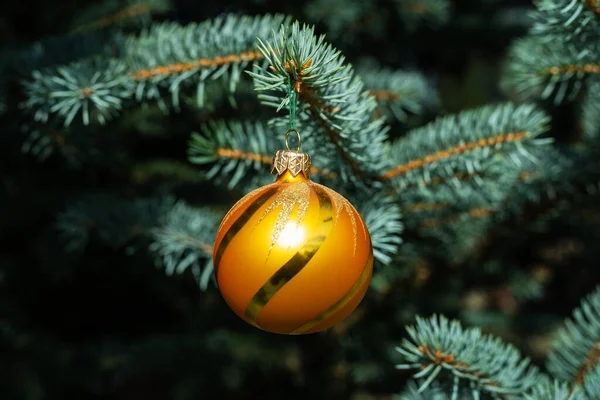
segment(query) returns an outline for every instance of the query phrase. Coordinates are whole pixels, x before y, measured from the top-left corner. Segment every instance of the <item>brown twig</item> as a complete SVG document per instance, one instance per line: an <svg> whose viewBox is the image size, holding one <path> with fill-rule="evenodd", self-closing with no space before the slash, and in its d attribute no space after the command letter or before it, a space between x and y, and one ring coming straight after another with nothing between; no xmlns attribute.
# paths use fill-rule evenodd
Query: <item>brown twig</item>
<svg viewBox="0 0 600 400"><path fill-rule="evenodd" d="M518 132L512 133L501 134L487 139L483 138L473 142L465 143L442 150L432 154L429 154L421 158L412 160L396 167L383 174L384 179L389 179L393 177L401 175L413 170L443 159L470 151L486 147L491 147L498 144L522 140L530 136L530 132Z"/></svg>
<svg viewBox="0 0 600 400"><path fill-rule="evenodd" d="M200 59L184 63L178 63L162 66L157 66L147 69L143 69L132 73L132 78L138 80L149 79L156 76L177 74L191 70L237 63L245 61L254 61L262 58L263 56L258 49L237 54L233 54L211 58L200 58Z"/></svg>

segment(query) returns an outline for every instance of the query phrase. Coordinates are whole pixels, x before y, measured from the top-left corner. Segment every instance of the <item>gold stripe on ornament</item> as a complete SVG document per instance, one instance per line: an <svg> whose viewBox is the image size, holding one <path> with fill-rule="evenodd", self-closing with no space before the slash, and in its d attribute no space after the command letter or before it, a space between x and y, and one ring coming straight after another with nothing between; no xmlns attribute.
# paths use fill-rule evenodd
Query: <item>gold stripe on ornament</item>
<svg viewBox="0 0 600 400"><path fill-rule="evenodd" d="M368 278L371 269L368 265L374 261L372 252L361 274L355 283L347 293L347 294L325 311L313 319L299 327L293 330L290 334L302 334L308 331L324 320L330 317L345 306L355 295Z"/></svg>
<svg viewBox="0 0 600 400"><path fill-rule="evenodd" d="M319 219L321 222L312 233L301 250L300 250L270 277L268 281L261 287L253 297L246 308L245 315L250 321L256 321L259 314L266 305L281 288L295 276L305 267L320 248L326 239L333 226L333 213L332 200L325 190L317 186L313 186L319 201Z"/></svg>
<svg viewBox="0 0 600 400"><path fill-rule="evenodd" d="M278 189L276 186L267 190L254 201L252 203L231 226L224 236L217 250L214 261L214 269L216 274L221 259L227 247L236 235L246 224L258 210L262 206L271 198Z"/></svg>

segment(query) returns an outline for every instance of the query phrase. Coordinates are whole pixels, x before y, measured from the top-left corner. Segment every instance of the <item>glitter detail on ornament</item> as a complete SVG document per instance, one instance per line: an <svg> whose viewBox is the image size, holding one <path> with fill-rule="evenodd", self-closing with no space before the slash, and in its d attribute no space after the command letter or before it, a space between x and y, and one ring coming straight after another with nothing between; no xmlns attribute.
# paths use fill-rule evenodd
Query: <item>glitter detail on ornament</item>
<svg viewBox="0 0 600 400"><path fill-rule="evenodd" d="M290 221L293 210L298 207L296 224L300 226L308 209L310 200L310 190L306 182L298 182L289 184L276 195L272 202L265 210L262 216L257 222L255 226L264 220L264 218L277 209L281 208L273 230L273 235L267 259L276 243L282 232Z"/></svg>
<svg viewBox="0 0 600 400"><path fill-rule="evenodd" d="M342 211L345 210L349 217L352 225L353 233L353 254L357 253L356 252L357 244L357 224L354 212L355 212L354 207L350 204L348 200L338 193L326 187L324 188L332 198L336 211L335 221L339 220ZM367 234L363 225L363 232L366 238Z"/></svg>
<svg viewBox="0 0 600 400"><path fill-rule="evenodd" d="M255 189L250 192L234 205L227 213L224 217L221 223L221 226L225 225L231 216L236 213L236 211L246 204L253 196L259 192L264 189L259 187L260 188Z"/></svg>

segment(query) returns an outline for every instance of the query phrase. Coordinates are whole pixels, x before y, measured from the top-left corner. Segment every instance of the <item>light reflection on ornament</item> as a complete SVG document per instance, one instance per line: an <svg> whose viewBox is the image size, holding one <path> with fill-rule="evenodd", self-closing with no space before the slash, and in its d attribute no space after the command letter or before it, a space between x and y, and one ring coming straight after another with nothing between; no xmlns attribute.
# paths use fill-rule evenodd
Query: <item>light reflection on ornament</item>
<svg viewBox="0 0 600 400"><path fill-rule="evenodd" d="M297 247L303 243L305 239L306 235L306 231L303 226L299 226L294 222L289 222L284 228L281 232L277 242L281 247L290 248Z"/></svg>

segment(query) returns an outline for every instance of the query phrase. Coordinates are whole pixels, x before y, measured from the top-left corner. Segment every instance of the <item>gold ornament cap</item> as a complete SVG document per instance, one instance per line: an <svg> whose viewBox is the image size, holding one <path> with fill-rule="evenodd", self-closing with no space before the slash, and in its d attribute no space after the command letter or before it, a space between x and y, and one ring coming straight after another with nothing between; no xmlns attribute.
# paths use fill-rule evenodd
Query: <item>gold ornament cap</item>
<svg viewBox="0 0 600 400"><path fill-rule="evenodd" d="M307 179L310 173L310 168L311 162L310 155L300 151L301 147L301 141L299 133L295 130L291 130L286 133L285 142L287 150L278 150L274 155L271 173L272 173L276 170L278 175L282 175L288 170L295 178L301 171ZM296 133L298 140L297 150L290 150L288 140L290 133Z"/></svg>

